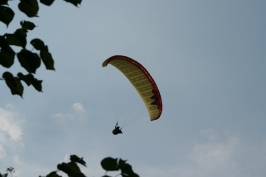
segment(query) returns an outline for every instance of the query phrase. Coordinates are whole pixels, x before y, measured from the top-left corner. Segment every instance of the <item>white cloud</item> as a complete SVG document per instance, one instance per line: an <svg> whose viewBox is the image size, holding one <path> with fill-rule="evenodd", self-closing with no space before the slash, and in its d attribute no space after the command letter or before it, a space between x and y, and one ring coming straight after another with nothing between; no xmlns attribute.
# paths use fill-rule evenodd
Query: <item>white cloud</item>
<svg viewBox="0 0 266 177"><path fill-rule="evenodd" d="M7 156L8 152L8 150L17 150L19 146L21 148L23 144L22 139L22 135L23 135L21 127L22 120L11 104L6 105L6 109L0 108L0 159L1 159Z"/></svg>
<svg viewBox="0 0 266 177"><path fill-rule="evenodd" d="M265 170L266 154L266 143L264 142L253 144L248 140L242 139L238 136L234 134L229 131L226 131L222 134L216 134L213 130L207 129L209 130L202 130L200 133L201 138L188 153L186 159L186 163L177 165L176 164L176 168L172 166L172 169L176 169L173 176L188 177L210 177L214 176L218 177L229 176L254 176L255 171L259 171L260 174L264 174ZM251 162L257 162L255 164ZM171 176L172 174L167 175Z"/></svg>
<svg viewBox="0 0 266 177"><path fill-rule="evenodd" d="M86 111L85 110L82 104L80 102L78 103L74 103L71 107L74 112L70 113L57 113L51 116L54 118L58 121L67 121L77 118L83 118L84 115Z"/></svg>
<svg viewBox="0 0 266 177"><path fill-rule="evenodd" d="M208 170L213 170L229 168L234 168L236 165L233 158L232 157L239 144L239 139L236 137L230 137L229 139L224 142L211 142L203 144L197 144L194 148L190 155L190 158L202 168Z"/></svg>
<svg viewBox="0 0 266 177"><path fill-rule="evenodd" d="M85 112L85 110L82 104L80 102L78 103L74 103L72 106L72 107L75 112L84 114Z"/></svg>
<svg viewBox="0 0 266 177"><path fill-rule="evenodd" d="M213 130L209 129L204 129L206 130L201 130L200 133L201 136L210 140L214 140L213 141L218 138L217 135L218 134L215 134Z"/></svg>
<svg viewBox="0 0 266 177"><path fill-rule="evenodd" d="M12 140L17 141L21 140L22 136L22 132L19 126L19 122L16 122L14 119L15 114L13 112L0 108L0 129L1 131L6 133L10 136Z"/></svg>
<svg viewBox="0 0 266 177"><path fill-rule="evenodd" d="M184 174L180 176L213 176L234 175L231 173L236 170L238 163L237 158L235 158L235 154L236 154L241 145L239 137L238 137L227 131L222 135L216 135L213 130L207 129L209 130L203 130L200 132L201 138L202 143L197 143L189 153L187 158L189 163L189 165L179 170Z"/></svg>
<svg viewBox="0 0 266 177"><path fill-rule="evenodd" d="M6 157L6 152L3 146L0 144L0 159L4 159L2 158ZM0 143L1 143L1 142L0 141Z"/></svg>
<svg viewBox="0 0 266 177"><path fill-rule="evenodd" d="M17 164L23 164L23 161L22 163L18 155L16 155L13 157L13 161Z"/></svg>
<svg viewBox="0 0 266 177"><path fill-rule="evenodd" d="M75 117L71 114L66 114L58 113L51 116L53 117L58 121L65 121L73 119Z"/></svg>
<svg viewBox="0 0 266 177"><path fill-rule="evenodd" d="M226 131L220 134L210 129L200 131L200 136L197 143L190 147L184 156L178 156L176 162L177 163L170 163L166 165L165 163L154 166L140 163L132 167L137 167L136 172L142 176L149 176L158 177L162 176L173 177L211 177L215 176L216 177L238 177L243 176L247 177L258 176L265 176L266 168L265 170L266 156L266 141L260 142L251 141L240 136L236 135L229 131ZM173 157L174 155L173 151L168 153L173 153Z"/></svg>

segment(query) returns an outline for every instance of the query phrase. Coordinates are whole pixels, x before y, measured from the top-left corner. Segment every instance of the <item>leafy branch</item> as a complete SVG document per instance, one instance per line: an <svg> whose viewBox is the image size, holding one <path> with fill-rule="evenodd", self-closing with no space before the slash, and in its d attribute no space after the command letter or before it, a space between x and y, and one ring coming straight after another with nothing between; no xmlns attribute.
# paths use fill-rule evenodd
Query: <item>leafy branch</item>
<svg viewBox="0 0 266 177"><path fill-rule="evenodd" d="M131 165L126 162L126 160L124 160L116 158L107 157L101 161L101 165L104 170L106 170L106 171L105 175L102 177L112 177L106 174L108 173L106 172L110 171L120 171L119 174L113 177L123 176L121 177L139 177L139 175L134 172Z"/></svg>
<svg viewBox="0 0 266 177"><path fill-rule="evenodd" d="M14 33L6 33L0 36L0 65L5 68L9 68L13 66L16 58L17 58L22 68L23 68L27 71L27 75L20 72L15 76L11 73L7 71L2 74L2 78L0 80L5 80L6 85L8 86L10 90L12 95L18 95L22 97L23 95L24 88L21 81L25 82L27 86L33 86L37 91L42 92L42 80L35 79L34 75L43 62L47 70L55 70L54 64L54 60L51 53L50 53L47 45L41 39L37 38L31 40L30 43L37 52L31 51L26 49L27 43L27 35L28 31L34 30L36 26L33 22L23 20L19 23L21 27L17 29ZM41 3L47 6L51 6L55 0L19 0L18 8L22 13L26 14L28 18L38 17L39 3ZM0 0L0 22L4 23L8 27L14 18L15 14L13 10L9 6L8 2L13 0ZM81 3L82 0L63 0L78 7ZM13 46L20 47L21 49L19 52L15 52L12 47Z"/></svg>
<svg viewBox="0 0 266 177"><path fill-rule="evenodd" d="M134 172L131 165L126 162L126 160L124 160L116 158L106 157L101 161L101 165L104 170L106 170L106 171L103 177L112 177L112 176L106 174L110 171L119 171L119 173L113 177L119 177L117 176L126 177L139 177L139 175ZM68 177L86 177L81 171L78 165L78 164L82 165L86 167L86 163L83 158L81 158L76 155L71 155L70 158L70 162L66 163L64 162L57 165L57 170L50 172L48 175L44 176L38 176L41 177L63 177L58 174L58 172L62 172L68 175ZM7 174L1 174L0 172L0 177L8 177L8 174L9 173L10 173L12 177L12 173L14 173L15 172L13 167L11 167L7 169Z"/></svg>

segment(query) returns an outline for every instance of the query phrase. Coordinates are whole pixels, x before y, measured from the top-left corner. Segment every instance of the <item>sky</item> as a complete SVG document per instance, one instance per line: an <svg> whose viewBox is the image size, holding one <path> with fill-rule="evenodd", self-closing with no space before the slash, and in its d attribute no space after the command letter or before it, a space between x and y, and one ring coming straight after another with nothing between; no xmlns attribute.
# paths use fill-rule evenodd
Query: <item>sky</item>
<svg viewBox="0 0 266 177"><path fill-rule="evenodd" d="M54 59L56 71L47 71L43 65L37 70L36 78L43 80L43 93L38 93L34 88L25 86L23 99L18 96L12 96L4 81L0 85L1 94L0 107L0 173L4 173L9 166L15 167L16 177L37 176L44 176L56 169L57 164L68 160L70 155L75 154L85 159L87 167L80 167L87 177L102 176L106 173L101 167L100 162L105 157L121 158L127 160L137 174L147 177L214 177L255 177L264 177L266 173L266 81L266 49L266 0L225 0L221 1L201 0L175 0L161 1L157 0L131 1L114 0L110 1L83 1L79 8L62 1L56 1L50 8L40 4L39 18L29 19L17 10L14 21L6 28L4 24L0 24L1 34L14 32L18 27L21 20L33 21L38 27L28 33L28 39L40 38L48 45ZM135 59L148 70L156 82L162 96L163 110L161 117L155 121L150 121L145 107L140 98L127 80L112 66L102 67L102 61L114 55L124 55ZM2 68L2 72L9 71L15 74L19 72L27 73L16 61L12 69ZM115 136L111 133L117 121L123 128L123 134ZM17 8L17 1L12 1L9 6ZM28 49L32 49L29 43Z"/></svg>

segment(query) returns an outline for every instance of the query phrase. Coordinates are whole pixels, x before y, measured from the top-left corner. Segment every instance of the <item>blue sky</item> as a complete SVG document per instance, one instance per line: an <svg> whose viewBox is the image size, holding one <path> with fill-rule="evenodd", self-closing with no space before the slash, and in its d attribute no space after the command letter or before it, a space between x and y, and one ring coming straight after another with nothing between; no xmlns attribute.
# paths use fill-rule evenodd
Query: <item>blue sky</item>
<svg viewBox="0 0 266 177"><path fill-rule="evenodd" d="M151 177L195 177L218 177L222 176L235 177L263 177L266 172L265 166L266 162L266 85L265 81L266 73L266 29L265 14L266 2L258 0L210 1L182 0L156 1L148 0L144 2L116 0L112 1L84 1L79 9L65 2L56 2L50 7L40 6L39 18L29 19L23 14L18 12L14 20L7 29L1 23L0 30L12 33L19 25L19 20L29 20L34 22L38 27L28 34L29 39L39 37L47 44L55 60L56 71L46 71L43 65L37 72L36 77L43 80L43 93L38 93L31 87L25 89L23 100L18 96L12 96L4 81L0 86L1 91L0 112L0 172L4 173L7 167L15 167L17 177L46 175L56 169L57 164L67 159L72 153L85 158L88 168L82 168L86 176L100 176L104 174L99 161L108 156L126 159L140 176ZM127 81L110 66L103 69L101 65L104 60L113 55L126 55L140 62L151 74L159 87L163 101L163 113L159 120L150 122L143 103ZM123 126L124 135L113 136L111 132L117 120ZM21 70L17 61L11 70L15 74ZM10 5L15 6L17 2L13 1Z"/></svg>

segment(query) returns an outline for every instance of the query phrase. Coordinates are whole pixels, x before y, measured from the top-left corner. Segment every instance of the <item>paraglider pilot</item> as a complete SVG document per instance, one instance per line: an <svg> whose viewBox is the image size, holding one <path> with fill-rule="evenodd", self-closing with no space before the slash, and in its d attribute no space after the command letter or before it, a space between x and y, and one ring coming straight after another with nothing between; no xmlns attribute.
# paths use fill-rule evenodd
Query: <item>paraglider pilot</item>
<svg viewBox="0 0 266 177"><path fill-rule="evenodd" d="M115 129L111 132L115 135L120 134L120 133L122 134L124 133L120 130L123 129L118 126L118 121L115 126Z"/></svg>

